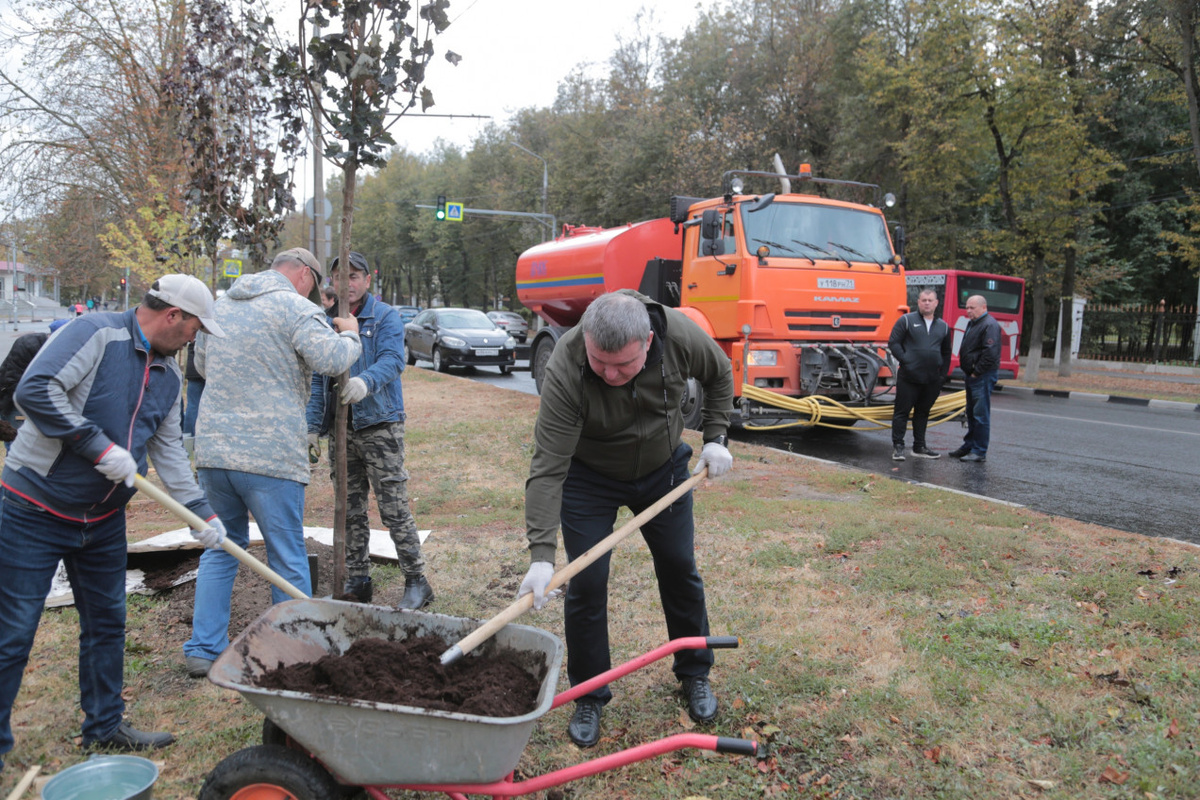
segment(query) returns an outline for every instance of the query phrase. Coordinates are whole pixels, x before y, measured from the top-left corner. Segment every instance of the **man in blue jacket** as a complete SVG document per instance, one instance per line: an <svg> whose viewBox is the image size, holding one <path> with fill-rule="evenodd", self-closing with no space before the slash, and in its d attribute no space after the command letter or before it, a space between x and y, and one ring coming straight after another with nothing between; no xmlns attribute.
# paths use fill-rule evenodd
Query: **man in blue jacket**
<svg viewBox="0 0 1200 800"><path fill-rule="evenodd" d="M962 446L949 454L966 462L985 462L990 439L990 397L997 382L1001 353L1001 332L998 322L988 314L986 299L979 294L967 299L966 310L969 322L960 345L960 365L964 376L966 391L966 409L968 429Z"/></svg>
<svg viewBox="0 0 1200 800"><path fill-rule="evenodd" d="M405 579L405 591L398 608L419 610L435 598L426 578L417 527L410 510L404 461L404 411L400 375L405 365L404 325L396 311L370 294L371 273L365 257L356 252L349 253L348 304L358 321L364 351L349 371L350 377L337 394L339 402L349 405L346 448L347 496L346 543L347 583L343 591L362 602L370 602L373 594L369 555L369 490L374 489L382 521L388 527ZM310 448L316 447L320 436L330 431L334 413L335 380L316 374L307 413ZM337 274L338 259L331 263L331 274Z"/></svg>
<svg viewBox="0 0 1200 800"><path fill-rule="evenodd" d="M913 456L935 460L941 455L926 446L926 432L930 410L937 400L948 372L951 353L951 338L949 328L945 321L934 317L938 302L936 290L927 287L918 294L918 310L904 315L896 322L889 338L890 351L899 363L892 425L893 461L904 461L904 442L910 411L912 415Z"/></svg>
<svg viewBox="0 0 1200 800"><path fill-rule="evenodd" d="M148 457L169 494L209 523L191 534L207 547L217 547L226 532L195 480L182 442L180 404L182 377L174 357L202 328L215 337L224 335L213 318L213 299L203 282L186 275L167 275L152 284L140 306L123 313L96 313L80 317L51 337L29 364L14 397L26 417L0 476L0 697L0 755L12 749L11 714L47 595L60 559L64 561L80 619L79 680L83 746L139 751L166 746L175 739L171 734L139 731L124 721L123 676L127 554L125 508L134 493L135 475L146 473Z"/></svg>

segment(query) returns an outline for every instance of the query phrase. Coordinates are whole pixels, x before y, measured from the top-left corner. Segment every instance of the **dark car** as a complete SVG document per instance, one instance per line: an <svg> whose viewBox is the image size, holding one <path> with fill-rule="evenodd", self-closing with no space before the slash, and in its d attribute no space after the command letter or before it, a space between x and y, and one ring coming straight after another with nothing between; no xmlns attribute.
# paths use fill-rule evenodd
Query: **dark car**
<svg viewBox="0 0 1200 800"><path fill-rule="evenodd" d="M406 305L398 305L394 307L403 323L407 323L413 320L422 310L420 306Z"/></svg>
<svg viewBox="0 0 1200 800"><path fill-rule="evenodd" d="M529 327L525 319L517 313L508 311L491 311L486 314L496 325L505 330L519 343L524 343L527 338Z"/></svg>
<svg viewBox="0 0 1200 800"><path fill-rule="evenodd" d="M408 365L414 365L418 359L431 361L436 372L446 372L450 366L495 366L505 375L511 371L515 362L515 341L507 332L496 326L482 311L462 308L438 308L423 311L405 326L405 341Z"/></svg>

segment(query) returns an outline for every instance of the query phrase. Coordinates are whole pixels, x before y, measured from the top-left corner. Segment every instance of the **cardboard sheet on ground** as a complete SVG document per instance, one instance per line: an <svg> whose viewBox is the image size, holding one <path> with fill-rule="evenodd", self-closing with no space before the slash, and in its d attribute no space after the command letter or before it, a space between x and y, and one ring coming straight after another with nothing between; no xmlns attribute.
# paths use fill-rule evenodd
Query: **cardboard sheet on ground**
<svg viewBox="0 0 1200 800"><path fill-rule="evenodd" d="M202 550L201 545L193 539L187 528L180 528L137 542L131 542L128 546L129 554L163 552L173 550ZM66 573L64 565L60 562L45 603L45 607L58 607L74 605L73 595ZM396 549L387 531L371 529L370 533L369 550L371 558L394 564L397 560ZM145 584L143 571L139 569L129 569L126 576L126 594L155 594ZM251 554L266 563L265 550L261 547L263 538L256 524L251 522L249 527ZM305 536L328 546L333 546L333 529L322 527L304 527ZM180 577L173 585L180 585L196 578L196 571L192 571ZM430 534L430 530L419 530L419 537L422 545Z"/></svg>

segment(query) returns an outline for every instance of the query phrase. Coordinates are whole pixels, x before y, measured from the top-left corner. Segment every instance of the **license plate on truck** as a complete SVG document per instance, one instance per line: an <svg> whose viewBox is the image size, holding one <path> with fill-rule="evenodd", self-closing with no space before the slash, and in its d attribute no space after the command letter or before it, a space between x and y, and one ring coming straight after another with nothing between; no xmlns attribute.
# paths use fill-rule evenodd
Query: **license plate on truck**
<svg viewBox="0 0 1200 800"><path fill-rule="evenodd" d="M488 349L478 349L478 348L474 350L476 356L499 356L499 349L490 348Z"/></svg>

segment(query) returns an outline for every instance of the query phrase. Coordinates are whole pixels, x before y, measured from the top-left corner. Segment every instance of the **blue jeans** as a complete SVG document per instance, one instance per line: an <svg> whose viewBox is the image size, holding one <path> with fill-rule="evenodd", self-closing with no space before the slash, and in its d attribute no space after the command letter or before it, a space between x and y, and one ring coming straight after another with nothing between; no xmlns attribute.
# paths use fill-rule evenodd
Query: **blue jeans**
<svg viewBox="0 0 1200 800"><path fill-rule="evenodd" d="M249 514L253 514L266 544L268 566L306 595L312 590L303 535L304 483L226 469L203 468L198 471L200 486L205 492L211 505L226 527L229 540L245 549L249 541ZM223 549L210 549L202 553L196 585L191 638L183 647L184 655L215 659L229 646L231 596L239 562ZM291 598L272 584L272 602L279 603Z"/></svg>
<svg viewBox="0 0 1200 800"><path fill-rule="evenodd" d="M990 401L993 390L998 380L998 370L992 370L976 378L969 376L965 378L966 396L966 410L968 429L964 439L964 446L970 446L972 452L986 456L990 439Z"/></svg>
<svg viewBox="0 0 1200 800"><path fill-rule="evenodd" d="M560 517L563 543L569 559L575 559L613 532L613 525L621 505L639 514L689 477L687 466L693 449L682 443L667 463L642 479L631 481L616 481L600 475L577 461L573 461L564 482ZM692 498L690 491L641 527L641 533L651 553L669 639L709 635L704 587L695 562ZM568 676L572 687L611 668L607 618L610 551L569 580L564 603L565 629L568 657ZM681 651L675 654L673 669L678 678L707 676L714 659L711 649ZM606 685L587 696L606 703L613 697Z"/></svg>
<svg viewBox="0 0 1200 800"><path fill-rule="evenodd" d="M81 523L60 519L4 489L0 495L0 700L0 754L10 751L14 743L10 718L44 606L59 560L64 560L80 621L79 677L81 706L86 716L81 731L84 746L110 737L121 723L125 705L122 696L125 635L127 542L124 509L96 523Z"/></svg>
<svg viewBox="0 0 1200 800"><path fill-rule="evenodd" d="M183 435L188 436L195 436L195 425L198 414L198 408L205 385L205 381L192 379L187 381L186 394L186 403L182 423Z"/></svg>

